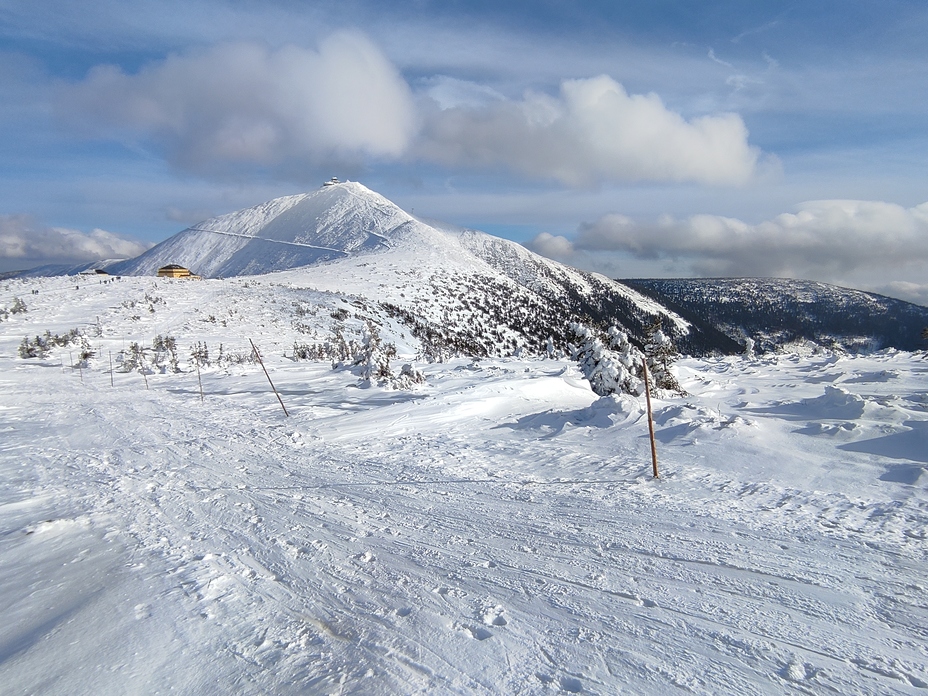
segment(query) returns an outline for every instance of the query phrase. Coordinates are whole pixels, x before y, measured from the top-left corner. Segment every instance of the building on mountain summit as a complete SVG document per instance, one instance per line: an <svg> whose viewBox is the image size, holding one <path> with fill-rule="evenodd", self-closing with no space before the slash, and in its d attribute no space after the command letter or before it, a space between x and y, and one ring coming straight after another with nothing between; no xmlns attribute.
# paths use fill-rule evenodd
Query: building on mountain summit
<svg viewBox="0 0 928 696"><path fill-rule="evenodd" d="M337 185L341 183L339 179L337 177L333 177L328 181L324 182L323 186L325 187Z"/></svg>
<svg viewBox="0 0 928 696"><path fill-rule="evenodd" d="M192 279L198 280L202 279L201 276L192 274L190 270L177 264L169 264L160 268L157 273L158 277Z"/></svg>

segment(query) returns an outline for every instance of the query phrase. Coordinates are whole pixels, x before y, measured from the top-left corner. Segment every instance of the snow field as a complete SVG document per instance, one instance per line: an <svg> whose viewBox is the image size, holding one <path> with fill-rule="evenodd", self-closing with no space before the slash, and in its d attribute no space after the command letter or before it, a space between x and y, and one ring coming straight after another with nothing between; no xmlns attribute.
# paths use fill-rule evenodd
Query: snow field
<svg viewBox="0 0 928 696"><path fill-rule="evenodd" d="M822 355L680 361L677 374L691 396L655 402L661 480L652 481L643 399L595 396L571 362L533 359L458 360L422 366L428 383L412 392L360 387L352 372L285 358L303 323L323 335L348 297L276 286L266 278L202 283L130 279L92 286L71 278L0 284L0 306L22 296L29 309L0 323L0 677L7 693L621 693L923 693L928 684L927 542L928 364L921 355L897 353L851 358ZM177 336L183 373L131 373L110 375L108 357L128 341L149 342L158 334ZM186 349L196 341L242 351L253 337L292 417L285 418L259 366L246 363L203 368L204 401ZM15 355L22 336L84 329L97 355L82 374L68 367L67 347L28 361ZM408 357L414 349L399 324L383 329ZM294 317L293 301L304 301L310 313ZM360 329L356 314L345 327Z"/></svg>

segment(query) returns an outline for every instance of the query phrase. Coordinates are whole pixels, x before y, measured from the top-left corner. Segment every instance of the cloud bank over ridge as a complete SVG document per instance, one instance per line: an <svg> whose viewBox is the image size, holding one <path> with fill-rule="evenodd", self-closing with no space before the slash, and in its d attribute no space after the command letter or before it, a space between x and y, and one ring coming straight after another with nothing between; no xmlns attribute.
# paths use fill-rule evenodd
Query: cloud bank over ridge
<svg viewBox="0 0 928 696"><path fill-rule="evenodd" d="M640 223L624 215L609 214L581 226L574 239L542 232L526 245L541 254L567 262L587 263L598 254L603 270L617 269L616 256L626 259L621 272L627 277L635 274L628 259L648 263L651 269L656 261L672 265L675 275L733 277L784 277L825 279L838 283L867 278L866 286L923 303L928 299L928 286L899 279L909 270L916 270L928 264L928 202L909 208L881 201L825 200L802 203L796 213L785 213L754 225L737 219L714 215L695 215L683 220L664 215L654 223Z"/></svg>
<svg viewBox="0 0 928 696"><path fill-rule="evenodd" d="M119 259L135 257L150 248L151 244L128 239L101 229L96 229L86 232L59 227L44 226L28 216L18 215L14 216L0 216L0 271L21 270L50 263L77 263L108 259Z"/></svg>

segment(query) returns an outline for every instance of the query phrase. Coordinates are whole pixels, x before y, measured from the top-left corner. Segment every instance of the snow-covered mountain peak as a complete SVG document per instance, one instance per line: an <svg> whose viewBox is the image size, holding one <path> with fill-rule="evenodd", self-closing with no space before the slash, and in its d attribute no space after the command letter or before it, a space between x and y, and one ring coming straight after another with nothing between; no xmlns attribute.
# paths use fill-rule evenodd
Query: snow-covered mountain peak
<svg viewBox="0 0 928 696"><path fill-rule="evenodd" d="M246 209L205 220L160 243L141 256L114 266L112 272L130 275L154 274L159 267L171 263L184 265L199 275L209 277L262 274L344 257L356 252L389 246L391 237L402 227L413 221L412 217L387 199L355 181L326 186L309 193L281 197Z"/></svg>

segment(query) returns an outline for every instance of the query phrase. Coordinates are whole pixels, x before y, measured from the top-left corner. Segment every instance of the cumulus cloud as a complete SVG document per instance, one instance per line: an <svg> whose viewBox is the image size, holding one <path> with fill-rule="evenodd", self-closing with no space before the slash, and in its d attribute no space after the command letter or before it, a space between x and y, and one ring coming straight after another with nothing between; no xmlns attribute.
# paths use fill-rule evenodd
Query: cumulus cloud
<svg viewBox="0 0 928 696"><path fill-rule="evenodd" d="M852 278L863 279L870 288L886 290L890 294L923 301L924 285L900 280L904 271L913 276L924 275L928 264L928 202L911 208L878 201L825 200L802 203L796 213L786 213L754 225L732 218L715 215L695 215L682 221L666 215L653 223L640 223L623 215L610 214L582 226L574 240L539 235L528 245L535 250L562 259L589 257L606 252L617 252L640 261L665 261L682 270L681 275L712 276L776 276L837 281Z"/></svg>
<svg viewBox="0 0 928 696"><path fill-rule="evenodd" d="M251 42L224 43L193 53L172 55L129 74L113 64L97 66L81 81L60 86L56 105L61 121L95 137L152 145L178 167L201 174L225 174L245 167L272 171L291 177L309 167L337 164L358 166L372 159L422 161L453 167L504 169L535 179L554 180L570 186L585 186L605 181L694 182L715 185L739 185L753 179L762 160L760 151L749 144L747 128L738 114L726 113L689 119L670 110L656 94L628 94L623 86L608 76L563 81L556 96L532 90L513 100L487 86L441 75L419 81L417 98L398 70L369 39L356 32L339 32L320 43L317 51L291 45L274 50Z"/></svg>
<svg viewBox="0 0 928 696"><path fill-rule="evenodd" d="M423 130L415 152L421 157L446 165L490 168L502 166L534 178L549 178L571 186L592 184L604 180L690 182L718 185L742 185L755 175L762 154L748 143L748 131L739 115L725 113L688 120L666 107L657 94L631 95L609 76L562 81L558 97L528 91L521 100L495 99L474 106L465 104L442 109L436 100L423 115Z"/></svg>
<svg viewBox="0 0 928 696"><path fill-rule="evenodd" d="M129 75L113 65L96 66L82 82L62 87L58 106L62 116L95 136L112 137L114 130L129 139L141 137L163 149L174 164L198 172L231 170L240 165L271 167L332 162L367 156L393 158L403 154L416 130L416 113L410 89L396 69L368 39L354 32L333 34L314 51L290 45L274 51L253 43L224 43L195 54L170 56Z"/></svg>
<svg viewBox="0 0 928 696"><path fill-rule="evenodd" d="M7 270L22 270L47 263L77 263L108 259L131 258L144 252L153 245L124 238L102 229L94 229L87 233L72 229L44 226L27 216L18 215L14 216L0 216L0 263Z"/></svg>
<svg viewBox="0 0 928 696"><path fill-rule="evenodd" d="M546 232L540 233L526 245L531 250L546 257L561 261L568 261L574 254L574 247L572 242L565 237L560 235L553 235Z"/></svg>

